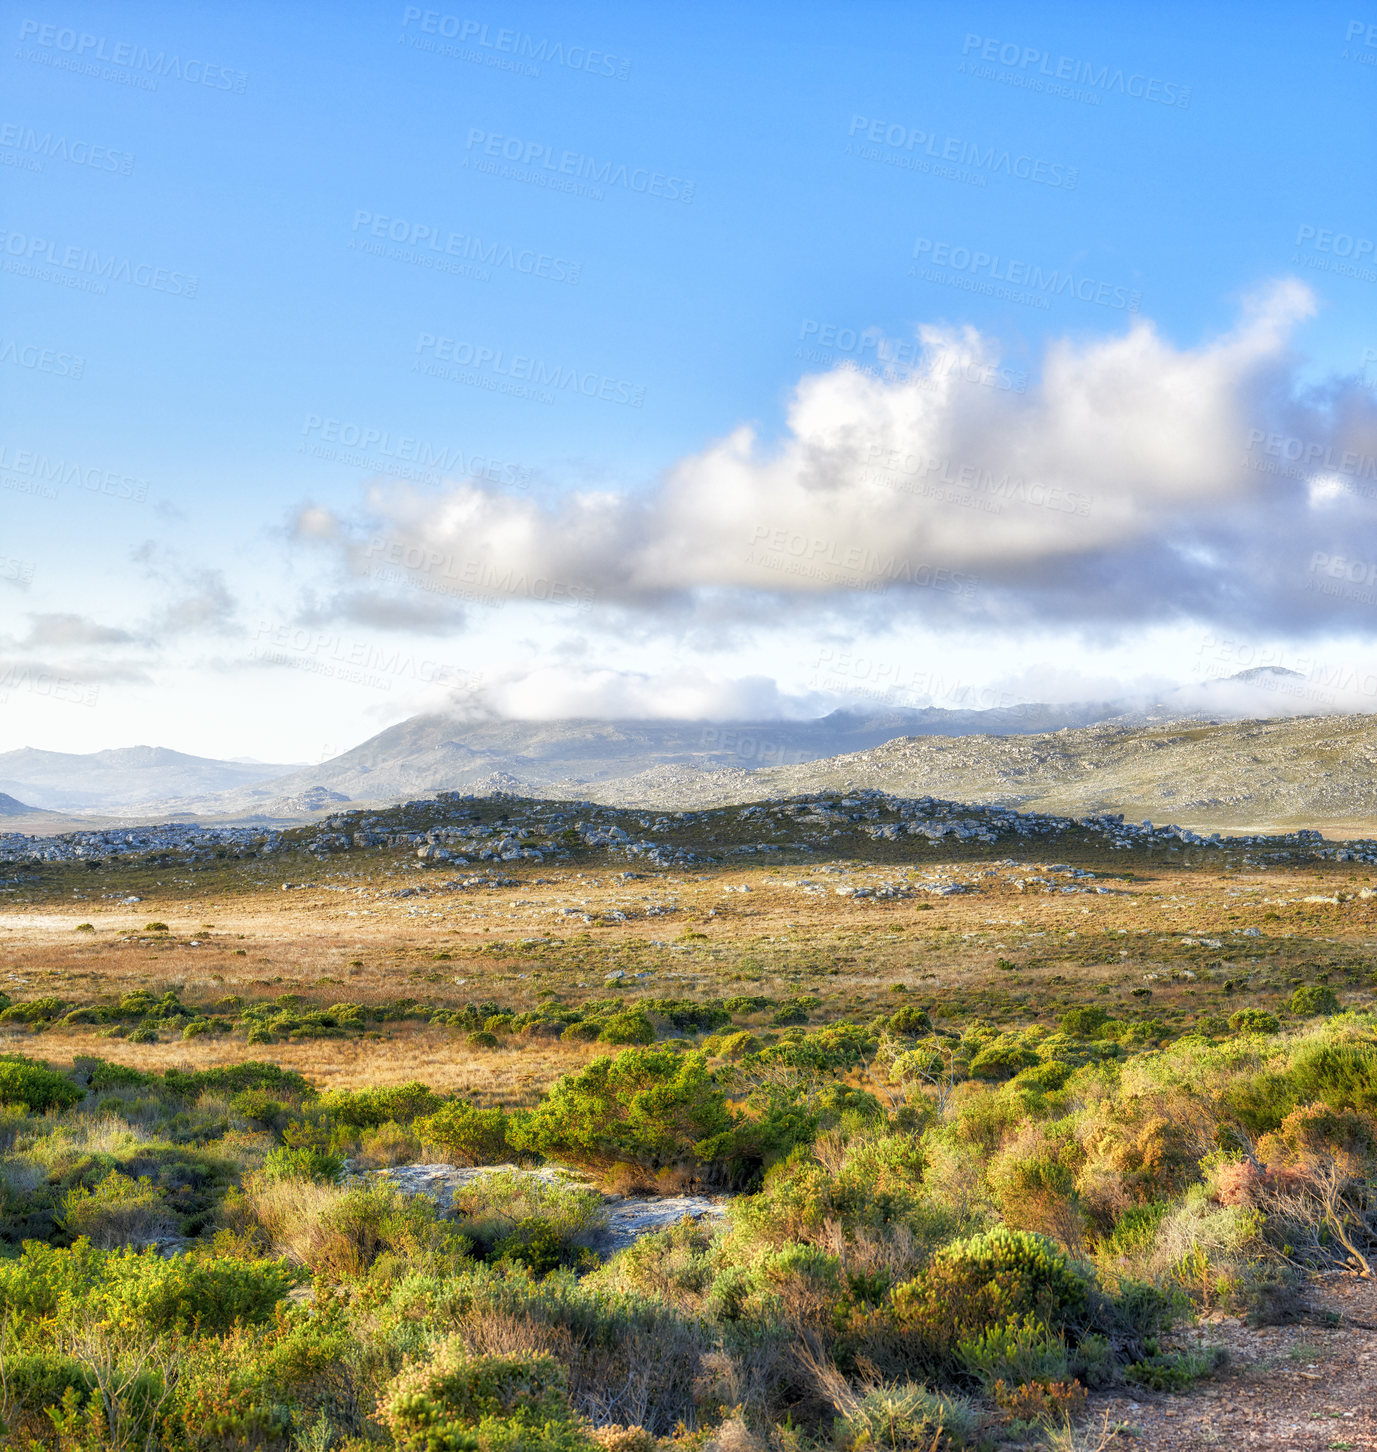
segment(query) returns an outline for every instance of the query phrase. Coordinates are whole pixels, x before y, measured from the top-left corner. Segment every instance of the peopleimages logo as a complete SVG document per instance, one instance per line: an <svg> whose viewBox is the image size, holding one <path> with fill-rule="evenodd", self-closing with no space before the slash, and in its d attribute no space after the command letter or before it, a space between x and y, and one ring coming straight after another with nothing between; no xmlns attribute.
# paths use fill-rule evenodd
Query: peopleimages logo
<svg viewBox="0 0 1377 1452"><path fill-rule="evenodd" d="M1377 240L1319 226L1311 223L1302 223L1298 227L1294 243L1293 263L1369 282L1377 280L1377 268L1373 265L1377 256Z"/></svg>
<svg viewBox="0 0 1377 1452"><path fill-rule="evenodd" d="M64 161L76 165L127 176L132 173L135 158L131 153L57 135L13 122L0 123L0 147L6 148L10 154L5 159L32 169L41 169L42 163L39 159Z"/></svg>
<svg viewBox="0 0 1377 1452"><path fill-rule="evenodd" d="M454 40L461 46L474 46L479 51L473 57L497 64L509 56L515 62L533 63L523 68L538 76L540 63L555 65L594 76L625 80L630 76L631 60L593 47L536 38L529 34L511 28L491 26L485 22L407 5L403 15L403 32L415 26L421 35ZM414 44L419 37L414 34L410 38Z"/></svg>
<svg viewBox="0 0 1377 1452"><path fill-rule="evenodd" d="M1002 258L998 253L918 236L912 254L917 263L929 265L921 271L912 268L909 274L927 276L930 269L947 269L972 279L969 290L993 295L996 290L993 284L1005 284L1013 288L1027 288L1037 295L1072 296L1086 302L1136 313L1141 306L1141 291L1097 280L1083 274L1078 275L1069 269L1049 269L1011 257ZM949 280L933 276L929 280Z"/></svg>
<svg viewBox="0 0 1377 1452"><path fill-rule="evenodd" d="M415 351L439 364L452 363L477 375L490 373L534 389L569 391L608 402L639 408L644 404L645 387L605 375L532 357L462 340L448 339L424 332L419 335Z"/></svg>
<svg viewBox="0 0 1377 1452"><path fill-rule="evenodd" d="M47 493L50 488L68 487L140 503L148 500L150 489L149 482L108 468L94 467L63 457L53 458L40 451L12 447L9 443L0 443L0 472L31 479L42 487L39 492Z"/></svg>
<svg viewBox="0 0 1377 1452"><path fill-rule="evenodd" d="M852 114L847 134L854 142L868 142L889 148L916 170L926 169L921 163L946 163L973 169L976 174L1002 174L1059 189L1074 190L1078 181L1078 168L1014 152L997 144L983 145L959 137L945 136L899 123ZM882 153L871 154L861 146L857 153L866 159L889 160Z"/></svg>
<svg viewBox="0 0 1377 1452"><path fill-rule="evenodd" d="M4 254L6 270L44 280L76 283L88 278L93 281L83 290L104 292L104 283L121 282L190 299L196 297L199 281L197 276L112 254L103 256L95 250L80 246L61 246L48 240L20 233L0 231L0 254Z"/></svg>
<svg viewBox="0 0 1377 1452"><path fill-rule="evenodd" d="M1098 64L1064 55L1053 58L1051 51L967 32L962 47L963 58L997 64L1010 72L1037 76L1056 82L1087 86L1101 91L1112 92L1169 106L1188 108L1192 89L1179 83L1105 64Z"/></svg>
<svg viewBox="0 0 1377 1452"><path fill-rule="evenodd" d="M504 269L554 281L576 284L581 276L582 262L496 240L485 241L475 235L446 230L433 223L421 223L360 210L355 211L352 229L357 234L362 229L366 236L392 242L416 252L424 251L458 259L496 270Z"/></svg>
<svg viewBox="0 0 1377 1452"><path fill-rule="evenodd" d="M19 41L32 40L42 50L30 53L29 58L89 75L102 76L101 64L126 72L131 83L144 83L148 89L155 89L157 78L170 78L236 94L244 94L248 78L247 73L191 57L185 59L162 50L154 52L147 47L25 18L20 24Z"/></svg>
<svg viewBox="0 0 1377 1452"><path fill-rule="evenodd" d="M477 478L500 485L523 488L529 484L533 471L528 467L499 460L452 444L436 445L415 436L311 413L306 416L302 431L308 442L301 450L330 461L372 468L401 477L438 482L446 477Z"/></svg>
<svg viewBox="0 0 1377 1452"><path fill-rule="evenodd" d="M84 373L86 358L40 344L21 342L15 339L0 337L0 363L8 363L28 369L80 380Z"/></svg>
<svg viewBox="0 0 1377 1452"><path fill-rule="evenodd" d="M466 150L477 153L473 163L476 169L501 172L502 168L486 165L486 159L508 163L517 179L525 179L516 168L529 172L535 177L543 176L624 189L670 201L689 203L694 199L694 182L649 169L607 160L599 161L591 155L569 150L557 151L552 145L473 127L468 132Z"/></svg>

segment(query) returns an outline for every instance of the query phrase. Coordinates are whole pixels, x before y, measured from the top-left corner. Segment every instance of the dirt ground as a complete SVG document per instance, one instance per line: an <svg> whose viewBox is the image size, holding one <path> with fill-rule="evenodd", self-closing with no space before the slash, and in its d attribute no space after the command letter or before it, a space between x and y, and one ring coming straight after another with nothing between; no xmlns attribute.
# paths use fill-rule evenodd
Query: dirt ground
<svg viewBox="0 0 1377 1452"><path fill-rule="evenodd" d="M1292 1326L1252 1328L1232 1317L1214 1316L1175 1340L1183 1348L1222 1346L1229 1352L1230 1364L1183 1395L1143 1393L1091 1399L1089 1427L1120 1430L1106 1439L1105 1447L1137 1445L1163 1452L1260 1446L1290 1449L1377 1449L1377 1281L1341 1276L1315 1282L1309 1297L1307 1320Z"/></svg>

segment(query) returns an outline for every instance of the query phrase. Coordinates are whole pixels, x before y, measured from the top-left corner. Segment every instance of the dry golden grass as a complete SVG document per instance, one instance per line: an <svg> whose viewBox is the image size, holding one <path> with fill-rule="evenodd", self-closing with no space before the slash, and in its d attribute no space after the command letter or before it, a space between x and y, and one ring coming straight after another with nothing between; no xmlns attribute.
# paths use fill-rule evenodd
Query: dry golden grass
<svg viewBox="0 0 1377 1452"><path fill-rule="evenodd" d="M251 1001L298 993L310 1005L414 1001L446 1009L486 1000L521 1012L550 995L571 1004L607 996L818 995L813 1021L869 1017L915 1001L947 1016L1047 1022L1073 1003L1094 1001L1119 1014L1147 1007L1130 992L1150 980L1150 1013L1181 1018L1259 1004L1275 1009L1294 978L1333 972L1332 984L1353 1007L1373 1001L1361 964L1377 943L1377 900L1351 896L1374 877L1364 864L1279 865L1239 871L1144 860L1139 854L1024 848L1028 865L981 876L1000 856L970 854L947 864L980 888L960 896L877 901L838 896L834 885L903 879L907 865L886 843L872 856L851 855L830 875L824 862L644 873L623 881L621 863L580 868L516 867L517 885L495 891L437 892L432 874L400 871L399 856L287 865L265 884L261 864L229 864L171 883L140 882L137 908L104 901L95 893L120 887L116 871L52 873L31 901L0 914L0 988L16 1000L55 993L75 1003L109 1003L132 989L173 990L188 1006L206 1010L230 994ZM489 1103L530 1103L551 1080L600 1050L550 1039L515 1040L502 1050L472 1050L463 1031L399 1021L366 1036L246 1045L240 1035L133 1045L88 1027L34 1032L0 1024L0 1051L24 1051L59 1063L87 1053L142 1067L203 1066L259 1057L300 1071L323 1088L420 1080ZM1010 880L1067 857L1098 873L1110 895L1020 892ZM318 885L283 893L276 884L286 874ZM348 892L322 890L344 863ZM402 885L422 888L417 898L374 896ZM139 934L149 920L169 925L166 938ZM678 904L673 915L645 916L651 903ZM806 878L829 889L812 897L793 884ZM1226 995L1220 984L1230 976L1248 981ZM628 914L625 922L598 921L614 909ZM1338 904L1297 900L1350 894ZM1226 946L1182 945L1194 935ZM1250 926L1262 935L1249 943L1236 935ZM562 916L570 906L594 920Z"/></svg>

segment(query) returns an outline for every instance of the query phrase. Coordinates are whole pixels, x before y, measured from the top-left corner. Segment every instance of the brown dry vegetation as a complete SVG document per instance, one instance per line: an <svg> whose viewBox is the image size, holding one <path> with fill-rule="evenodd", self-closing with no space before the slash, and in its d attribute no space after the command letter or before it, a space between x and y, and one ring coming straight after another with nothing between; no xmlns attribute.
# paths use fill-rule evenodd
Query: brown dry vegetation
<svg viewBox="0 0 1377 1452"><path fill-rule="evenodd" d="M349 894L279 887L282 880L329 881L314 859L264 868L229 865L174 881L142 883L135 908L84 896L93 878L72 868L47 871L26 905L0 915L0 989L16 1000L56 994L74 1004L111 1002L130 990L174 991L188 1007L208 1010L230 994L252 1003L294 993L313 1006L415 999L421 1007L452 1008L484 1000L519 1012L552 995L571 1005L611 995L704 997L749 993L780 1000L805 992L822 998L811 1022L859 1018L915 1001L953 1028L972 1015L1000 1026L1052 1021L1069 1007L1094 1002L1120 1017L1155 1017L1180 1032L1202 1017L1254 1006L1284 1010L1297 982L1325 982L1355 1009L1373 1003L1377 900L1351 897L1374 877L1357 863L1236 870L1136 862L1128 852L1081 860L1110 895L1017 890L1009 879L1038 869L1027 865L982 878L985 862L974 853L923 870L950 868L979 884L971 894L890 901L839 897L833 884L903 879L892 849L883 865L848 857L832 875L819 864L647 873L622 882L616 865L512 868L518 886L390 899L371 894L427 882L427 874L396 875L407 858L387 851L350 858ZM324 1088L421 1080L445 1090L462 1089L484 1103L527 1104L559 1074L582 1065L596 1047L515 1037L498 1050L471 1050L462 1031L403 1021L358 1036L255 1044L252 1056L301 1071ZM90 1053L145 1068L197 1067L245 1058L241 1036L131 1044L95 1030L0 1025L0 1049L30 1051L57 1063ZM634 916L649 901L678 904L672 916ZM595 921L562 923L551 914L573 904ZM781 884L804 879L828 886L823 897ZM139 934L150 920L168 924L168 935ZM628 912L626 923L596 921L614 909ZM1339 903L1305 903L1297 898L1346 895ZM768 1032L769 1012L747 1025Z"/></svg>
<svg viewBox="0 0 1377 1452"><path fill-rule="evenodd" d="M536 1107L557 1079L618 1048L564 1039L554 1018L498 1028L485 1048L471 1043L474 1021L556 1004L605 1022L611 1001L750 999L715 1040L651 1011L659 1038L707 1047L715 1073L734 1059L721 1036L749 1032L757 1049L830 1024L875 1025L867 1054L834 1076L877 1095L892 1133L841 1118L733 1214L734 1231L714 1250L689 1229L604 1271L626 1293L647 1289L693 1316L719 1275L774 1276L779 1305L739 1282L746 1315L785 1315L784 1340L730 1359L695 1341L679 1358L698 1378L663 1392L665 1426L686 1407L746 1407L758 1430L787 1403L819 1433L814 1441L774 1426L771 1452L828 1448L829 1403L863 1425L874 1358L894 1353L893 1327L852 1305L850 1383L823 1357L801 1381L797 1355L835 1335L830 1291L809 1282L808 1257L832 1257L863 1285L902 1281L930 1263L932 1229L1001 1223L1093 1260L1107 1288L1130 1272L1185 1291L1207 1317L1205 1345L1228 1345L1235 1364L1183 1393L1090 1385L1048 1377L1007 1395L987 1388L985 1447L1020 1408L1082 1420L1058 1445L1189 1448L1265 1441L1288 1446L1373 1446L1371 1413L1359 1392L1371 1370L1370 1295L1345 1299L1345 1255L1323 1221L1308 1109L1220 1160L1213 1087L1180 1076L1233 1073L1231 1014L1261 1009L1295 1032L1258 1045L1259 1054L1329 1032L1291 1004L1297 988L1331 991L1345 1010L1371 1010L1377 997L1377 905L1370 866L1326 861L1246 866L1226 852L1088 851L1072 840L949 849L882 843L829 860L649 872L590 851L571 864L503 864L504 886L461 888L396 849L171 868L49 866L12 881L0 925L0 992L19 1005L53 997L63 1008L38 1022L0 1021L0 1050L83 1072L95 1056L144 1070L199 1069L259 1060L303 1073L320 1091L423 1084L485 1107ZM343 1187L264 1177L283 1131L212 1089L189 1111L216 1125L218 1151L237 1160L242 1189L206 1188L205 1237L246 1264L269 1249L313 1270L319 1286L370 1279L389 1296L395 1268L418 1255L461 1264L412 1213ZM979 1072L976 1052L988 1041L1025 1054L1076 1008L1103 1010L1123 1052L1123 1095L1053 1108L1053 1097ZM82 1110L34 1118L9 1190L18 1205L44 1165L75 1178L83 1156L122 1153L148 1134L130 1089L129 1122ZM463 1323L466 1355L548 1351L567 1363L566 1331L497 1307ZM948 1044L965 1035L963 1083L900 1071L913 1030L881 1022L908 1005L925 1011ZM155 1190L114 1175L121 1197L74 1189L69 1209L121 1239L132 1224L157 1237ZM831 1179L884 1197L927 1196L903 1225L814 1218L808 1206ZM610 1433L643 1417L598 1399L632 1372L615 1360L572 1374L578 1404ZM412 1129L393 1123L362 1144L361 1166L397 1163L421 1149ZM639 1190L697 1170L594 1163L607 1188ZM112 1021L111 1007L137 992L175 995L176 1015ZM359 1028L307 1022L341 1004L377 1009ZM282 1001L305 1025L265 1030L252 1010ZM1275 1333L1219 1316L1247 1306L1292 1325ZM1203 1332L1190 1326L1161 1342L1164 1356L1191 1353ZM902 885L912 896L856 899L834 889ZM368 1374L380 1388L403 1369L401 1329L392 1361ZM910 1396L892 1366L878 1398ZM1322 1287L1302 1285L1315 1263L1332 1272ZM969 889L948 897L927 890L945 880ZM68 1009L89 1010L92 1022L62 1024ZM1264 1244L1265 1217L1289 1228ZM760 1067L744 1089L786 1072ZM1248 1290L1254 1267L1277 1273ZM725 1091L750 1116L749 1093ZM1056 1177L1075 1165L1074 1191Z"/></svg>

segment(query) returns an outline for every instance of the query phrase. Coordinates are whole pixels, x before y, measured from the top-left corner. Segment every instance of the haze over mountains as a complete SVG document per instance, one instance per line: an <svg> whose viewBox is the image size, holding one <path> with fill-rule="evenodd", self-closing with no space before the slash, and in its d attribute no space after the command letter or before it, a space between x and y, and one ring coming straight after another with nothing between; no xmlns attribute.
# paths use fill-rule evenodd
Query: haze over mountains
<svg viewBox="0 0 1377 1452"><path fill-rule="evenodd" d="M29 808L62 812L134 812L171 797L205 795L283 775L299 768L292 765L219 760L189 755L163 747L135 746L84 754L48 751L31 747L0 753L0 790Z"/></svg>
<svg viewBox="0 0 1377 1452"><path fill-rule="evenodd" d="M161 748L133 747L80 755L27 748L0 754L0 814L14 827L53 832L75 824L73 817L112 819L302 820L344 804L381 804L449 791L498 791L673 809L820 790L870 788L1079 814L1104 811L1220 827L1377 822L1377 715L1235 720L1241 707L1280 703L1304 678L1267 667L1171 694L1166 700L1126 710L1123 703L1015 706L986 710L908 709L840 710L815 720L717 723L676 720L463 720L441 715L412 716L325 763L309 766L213 760Z"/></svg>

